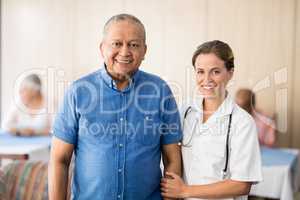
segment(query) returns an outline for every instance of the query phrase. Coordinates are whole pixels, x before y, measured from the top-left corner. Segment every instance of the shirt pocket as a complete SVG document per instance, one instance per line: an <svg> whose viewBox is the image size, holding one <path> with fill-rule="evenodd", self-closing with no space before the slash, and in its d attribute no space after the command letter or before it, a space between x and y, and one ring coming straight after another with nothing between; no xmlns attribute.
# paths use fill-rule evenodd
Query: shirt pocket
<svg viewBox="0 0 300 200"><path fill-rule="evenodd" d="M216 135L210 136L212 135L208 136L203 136L196 139L193 143L193 147L192 152L194 160L194 164L197 168L201 168L202 173L202 177L205 177L214 180L222 180L223 170L225 166L226 158L226 135Z"/></svg>
<svg viewBox="0 0 300 200"><path fill-rule="evenodd" d="M137 115L136 114L136 119L130 126L132 127L129 135L130 135L131 140L136 140L139 144L144 145L150 146L159 144L160 140L160 131L159 133L160 122L159 118L157 114L151 114L141 113Z"/></svg>

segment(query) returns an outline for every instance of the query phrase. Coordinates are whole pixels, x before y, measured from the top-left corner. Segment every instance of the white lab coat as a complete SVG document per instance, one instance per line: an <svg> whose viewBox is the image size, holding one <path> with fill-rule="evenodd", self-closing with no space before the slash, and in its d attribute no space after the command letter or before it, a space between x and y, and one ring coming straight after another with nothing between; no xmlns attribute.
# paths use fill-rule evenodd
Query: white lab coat
<svg viewBox="0 0 300 200"><path fill-rule="evenodd" d="M261 159L259 147L257 131L255 123L251 116L237 105L232 98L228 95L216 112L215 111L203 125L202 120L203 113L202 104L202 98L197 104L191 105L191 110L183 120L186 107L182 113L184 134L182 144L182 150L184 173L184 179L188 185L198 185L214 183L223 180L223 170L225 166L226 158L226 139L229 120L229 116L232 112L232 120L229 138L229 145L228 172L225 179L230 179L238 181L253 182L257 182L262 181ZM247 199L247 195L234 198L226 198L229 199L241 200ZM192 197L187 200L192 200Z"/></svg>

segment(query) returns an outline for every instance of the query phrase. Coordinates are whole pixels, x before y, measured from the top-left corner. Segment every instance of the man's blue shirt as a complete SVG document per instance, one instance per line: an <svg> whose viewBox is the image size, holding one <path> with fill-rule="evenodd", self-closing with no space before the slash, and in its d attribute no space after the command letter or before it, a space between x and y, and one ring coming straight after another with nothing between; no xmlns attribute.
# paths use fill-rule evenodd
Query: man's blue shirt
<svg viewBox="0 0 300 200"><path fill-rule="evenodd" d="M128 87L121 91L117 89L115 83L104 67L99 70L74 82L66 93L64 101L56 118L53 128L53 132L56 137L66 142L74 145L75 163L74 174L72 186L72 199L99 199L108 200L112 199L137 200L162 200L160 193L160 182L161 174L160 165L162 145L180 142L182 135L180 124L180 119L175 100L170 89L166 83L158 77L139 70L131 77Z"/></svg>

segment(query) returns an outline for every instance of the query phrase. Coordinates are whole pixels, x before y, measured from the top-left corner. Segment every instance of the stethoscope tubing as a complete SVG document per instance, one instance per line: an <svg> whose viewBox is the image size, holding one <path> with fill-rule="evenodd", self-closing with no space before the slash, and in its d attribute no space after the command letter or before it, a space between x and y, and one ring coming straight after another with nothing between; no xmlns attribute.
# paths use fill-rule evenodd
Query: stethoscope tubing
<svg viewBox="0 0 300 200"><path fill-rule="evenodd" d="M229 150L230 152L229 145L229 137L231 129L232 117L232 111L229 116L229 121L227 130L226 141L226 147L225 152L226 150L226 156L225 165L222 171L223 175L223 180L227 175L228 168L229 156ZM190 138L189 139L185 145L182 141L181 146L184 147L192 147L192 145L191 145L195 130L197 123L193 123L193 125L191 129L191 134L192 134ZM190 105L186 110L184 114L183 121L183 131L184 129L185 121L189 113L192 112L192 108Z"/></svg>

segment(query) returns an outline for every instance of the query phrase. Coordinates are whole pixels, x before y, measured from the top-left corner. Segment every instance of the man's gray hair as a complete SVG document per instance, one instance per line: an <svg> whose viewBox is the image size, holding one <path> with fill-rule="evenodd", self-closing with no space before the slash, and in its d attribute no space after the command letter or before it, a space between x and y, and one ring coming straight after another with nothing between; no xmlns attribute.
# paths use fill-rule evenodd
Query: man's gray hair
<svg viewBox="0 0 300 200"><path fill-rule="evenodd" d="M123 13L124 14L120 14L112 16L105 24L103 30L103 38L105 38L110 25L114 22L125 21L129 21L134 23L141 27L143 33L143 37L144 43L146 40L146 35L145 28L142 22L136 17L132 15Z"/></svg>

